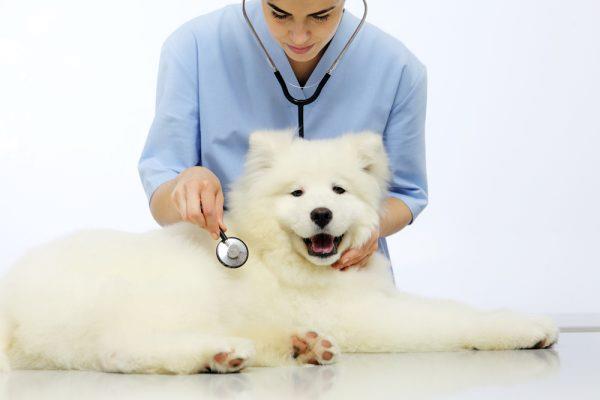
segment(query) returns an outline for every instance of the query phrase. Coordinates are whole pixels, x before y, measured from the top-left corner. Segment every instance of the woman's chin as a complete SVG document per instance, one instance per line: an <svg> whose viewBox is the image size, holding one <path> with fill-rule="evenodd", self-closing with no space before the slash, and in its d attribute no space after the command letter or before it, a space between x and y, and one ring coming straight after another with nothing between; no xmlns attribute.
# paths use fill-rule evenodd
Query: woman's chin
<svg viewBox="0 0 600 400"><path fill-rule="evenodd" d="M296 62L308 62L315 58L315 54L311 51L310 51L305 54L298 54L288 49L285 52L289 59L290 59Z"/></svg>
<svg viewBox="0 0 600 400"><path fill-rule="evenodd" d="M295 52L286 45L284 45L284 51L288 58L296 62L308 62L312 60L317 57L322 49L315 44L308 52L300 54Z"/></svg>

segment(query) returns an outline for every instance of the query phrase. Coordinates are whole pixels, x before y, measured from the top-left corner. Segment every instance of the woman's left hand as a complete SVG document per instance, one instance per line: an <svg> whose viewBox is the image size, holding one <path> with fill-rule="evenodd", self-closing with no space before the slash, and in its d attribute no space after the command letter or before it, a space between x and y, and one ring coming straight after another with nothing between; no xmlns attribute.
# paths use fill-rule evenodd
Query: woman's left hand
<svg viewBox="0 0 600 400"><path fill-rule="evenodd" d="M378 227L372 229L372 234L369 240L364 245L359 248L348 248L342 255L331 267L343 271L348 268L355 267L363 268L366 265L370 257L378 248L378 242L380 231Z"/></svg>

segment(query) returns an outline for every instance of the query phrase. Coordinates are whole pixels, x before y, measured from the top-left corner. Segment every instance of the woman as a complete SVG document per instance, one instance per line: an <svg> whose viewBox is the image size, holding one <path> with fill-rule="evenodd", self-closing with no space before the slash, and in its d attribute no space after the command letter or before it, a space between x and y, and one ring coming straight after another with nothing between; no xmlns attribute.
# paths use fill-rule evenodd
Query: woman
<svg viewBox="0 0 600 400"><path fill-rule="evenodd" d="M297 108L286 100L262 52L243 17L241 4L231 5L188 21L169 36L162 47L159 68L155 117L139 162L139 171L153 216L161 226L184 220L206 228L216 240L220 229L226 230L221 217L228 204L223 192L241 174L250 132L261 129L284 129L297 125ZM426 68L397 40L367 22L356 37L317 100L304 108L305 139L329 138L351 131L370 130L381 133L389 156L393 177L379 229L363 247L348 249L332 267L341 270L364 266L373 252L379 249L389 258L385 237L411 224L427 204L427 187L424 132L426 103ZM360 19L344 11L344 0L252 0L246 6L249 18L288 85L289 90L295 98L308 98L349 39Z"/></svg>

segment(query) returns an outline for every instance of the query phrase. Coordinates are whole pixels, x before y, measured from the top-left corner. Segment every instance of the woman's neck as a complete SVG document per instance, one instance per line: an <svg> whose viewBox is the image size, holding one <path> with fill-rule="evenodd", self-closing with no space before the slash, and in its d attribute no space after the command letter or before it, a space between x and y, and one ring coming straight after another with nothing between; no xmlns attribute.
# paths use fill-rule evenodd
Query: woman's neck
<svg viewBox="0 0 600 400"><path fill-rule="evenodd" d="M329 45L329 42L319 53L319 54L309 61L303 62L296 61L288 57L289 62L296 77L300 85L304 87L309 78L316 67L321 58L325 52Z"/></svg>
<svg viewBox="0 0 600 400"><path fill-rule="evenodd" d="M300 85L300 86L304 87L310 76L312 72L315 68L318 63L320 56L318 56L307 62L300 62L290 59L289 60L290 64L295 75Z"/></svg>

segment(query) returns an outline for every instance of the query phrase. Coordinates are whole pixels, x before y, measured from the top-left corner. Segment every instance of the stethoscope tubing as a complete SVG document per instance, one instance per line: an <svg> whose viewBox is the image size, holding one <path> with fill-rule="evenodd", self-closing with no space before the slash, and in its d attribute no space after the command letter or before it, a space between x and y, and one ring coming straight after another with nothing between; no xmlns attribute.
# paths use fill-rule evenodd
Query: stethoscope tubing
<svg viewBox="0 0 600 400"><path fill-rule="evenodd" d="M334 61L319 83L313 95L306 99L297 99L291 95L281 74L255 29L247 14L245 6L247 0L242 0L242 9L244 17L253 34L263 51L273 71L275 76L281 87L285 97L287 100L298 107L298 133L300 137L304 138L304 118L303 107L313 102L317 99L326 83L327 83L337 66L357 34L362 27L366 19L368 8L366 0L362 0L364 7L364 12L360 22L340 53Z"/></svg>

